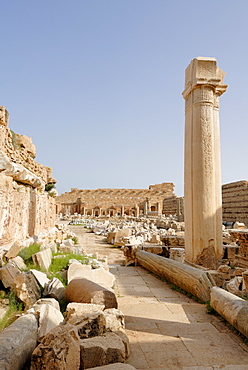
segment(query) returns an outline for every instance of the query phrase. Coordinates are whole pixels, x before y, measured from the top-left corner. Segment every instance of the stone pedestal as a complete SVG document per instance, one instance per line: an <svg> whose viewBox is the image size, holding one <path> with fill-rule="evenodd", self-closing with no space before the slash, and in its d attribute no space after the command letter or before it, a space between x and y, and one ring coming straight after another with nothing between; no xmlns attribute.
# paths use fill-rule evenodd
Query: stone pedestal
<svg viewBox="0 0 248 370"><path fill-rule="evenodd" d="M223 85L224 75L225 73L217 67L217 62L215 58L204 58L200 57L194 59L186 69L185 88L183 95L185 102L185 171L184 175L185 219L185 244L186 260L213 269L216 267L216 261L222 256L222 211L221 188L220 142L219 125L219 97L226 91L227 85Z"/></svg>

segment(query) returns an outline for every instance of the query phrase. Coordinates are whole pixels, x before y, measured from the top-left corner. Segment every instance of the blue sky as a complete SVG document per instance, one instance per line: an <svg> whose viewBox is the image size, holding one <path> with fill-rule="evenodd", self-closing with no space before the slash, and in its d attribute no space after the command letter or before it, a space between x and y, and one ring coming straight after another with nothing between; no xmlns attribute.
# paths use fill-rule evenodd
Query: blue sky
<svg viewBox="0 0 248 370"><path fill-rule="evenodd" d="M183 196L184 130L184 101L181 94L184 89L184 71L192 59L199 56L216 57L219 67L226 72L225 83L229 85L227 92L220 99L221 142L222 156L222 182L226 183L248 178L247 170L248 148L247 142L248 134L248 75L247 71L248 49L248 0L231 1L227 0L103 0L2 0L0 29L1 41L1 54L0 105L4 105L10 113L10 128L20 134L30 136L37 149L37 161L53 168L53 174L57 181L57 190L62 193L76 187L81 189L108 188L147 188L151 183L172 182L176 184L175 193Z"/></svg>

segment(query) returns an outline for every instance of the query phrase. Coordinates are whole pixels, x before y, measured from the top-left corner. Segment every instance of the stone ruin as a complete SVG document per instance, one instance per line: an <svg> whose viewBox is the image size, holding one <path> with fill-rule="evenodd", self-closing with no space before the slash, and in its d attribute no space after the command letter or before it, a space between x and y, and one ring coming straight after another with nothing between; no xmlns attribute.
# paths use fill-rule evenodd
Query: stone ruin
<svg viewBox="0 0 248 370"><path fill-rule="evenodd" d="M107 216L111 217L116 216L133 216L138 217L141 215L158 216L164 213L163 202L165 198L170 197L177 198L174 194L174 183L161 183L163 184L150 185L148 189L108 189L86 190L80 190L76 188L71 189L71 192L67 192L61 195L56 198L56 213L71 214L77 213L86 216L92 216L96 217L103 216Z"/></svg>
<svg viewBox="0 0 248 370"><path fill-rule="evenodd" d="M240 202L247 199L243 191L248 185L245 181L222 186L223 205L222 209L220 167L219 98L228 87L224 83L224 72L218 68L215 58L199 58L193 59L187 69L183 95L185 102L185 198L178 198L173 194L174 184L166 183L150 186L149 190L117 189L80 190L76 189L57 198L56 213L62 213L75 224L81 223L98 235L104 235L109 243L122 248L128 265L137 263L202 300L211 304L214 309L248 338L248 304L243 298L248 296L248 231L243 223L247 209L233 209L232 200L238 196ZM43 232L54 225L55 201L44 192L44 184L56 182L51 175L51 169L34 163L35 151L31 139L12 133L8 128L8 112L1 107L1 133L1 178L5 188L2 212L2 229L4 252L0 278L7 288L14 288L25 305L27 312L0 335L2 366L21 368L27 360L31 358L31 369L49 368L51 361L55 362L58 369L67 364L67 368L87 368L105 365L116 361L124 362L129 353L129 343L124 331L124 317L118 309L118 304L112 288L114 281L105 262L94 260L94 265L90 266L71 260L66 273L67 285L66 289L54 278L50 280L39 271L23 272L21 268L22 260L14 260L20 247L18 240L30 239L31 235L38 235L45 247L33 256L35 263L47 270L51 262L52 252L58 246L63 251L83 254L83 249L64 238L67 234L63 226L59 226L46 237ZM237 218L233 229L223 228L222 223L222 211L228 222L238 210L242 219ZM64 298L68 301L66 320L61 314L58 304ZM9 351L9 344L17 333L22 333L13 351ZM25 209L25 217L17 211L18 205ZM42 224L40 216L45 214L50 216ZM20 229L14 230L13 225L18 221ZM26 353L25 359L18 363L22 353Z"/></svg>
<svg viewBox="0 0 248 370"><path fill-rule="evenodd" d="M45 185L49 183L54 184L57 182L52 176L52 168L40 164L35 161L36 153L36 148L29 137L15 133L8 128L9 120L9 114L4 106L0 106L0 180L1 186L0 209L0 248L9 249L16 241L25 240L48 230L54 227L55 219L55 198L49 195L45 190Z"/></svg>

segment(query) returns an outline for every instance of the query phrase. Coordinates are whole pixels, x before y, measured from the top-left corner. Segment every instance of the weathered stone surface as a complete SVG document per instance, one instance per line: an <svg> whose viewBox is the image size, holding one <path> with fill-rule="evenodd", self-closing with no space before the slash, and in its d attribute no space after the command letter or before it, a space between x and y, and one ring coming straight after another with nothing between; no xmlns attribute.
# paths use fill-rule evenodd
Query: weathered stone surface
<svg viewBox="0 0 248 370"><path fill-rule="evenodd" d="M125 327L124 315L119 309L111 308L110 309L106 309L104 310L104 314L106 322L106 331L115 331L126 328Z"/></svg>
<svg viewBox="0 0 248 370"><path fill-rule="evenodd" d="M35 311L38 312L39 316L39 320L38 339L39 341L48 333L53 329L60 324L64 323L64 318L61 312L60 311L49 304L42 304L39 309L39 310Z"/></svg>
<svg viewBox="0 0 248 370"><path fill-rule="evenodd" d="M113 363L108 365L91 368L87 369L90 370L134 370L137 369L132 366L132 365L120 363Z"/></svg>
<svg viewBox="0 0 248 370"><path fill-rule="evenodd" d="M81 365L85 370L92 367L106 365L110 363L120 362L124 362L126 357L125 347L123 342L119 336L114 333L109 332L97 337L80 340L80 355Z"/></svg>
<svg viewBox="0 0 248 370"><path fill-rule="evenodd" d="M136 256L138 263L149 270L171 282L185 290L189 292L203 301L209 301L210 297L210 289L212 285L206 273L206 272L188 265L159 256L143 251L137 251Z"/></svg>
<svg viewBox="0 0 248 370"><path fill-rule="evenodd" d="M63 299L64 299L65 293L65 288L62 283L59 279L54 277L49 282L45 284L43 295L46 296L57 299L59 301Z"/></svg>
<svg viewBox="0 0 248 370"><path fill-rule="evenodd" d="M10 262L15 265L18 269L22 270L26 270L28 269L24 261L20 256L15 256L17 257L11 258Z"/></svg>
<svg viewBox="0 0 248 370"><path fill-rule="evenodd" d="M69 324L65 324L67 325L62 325L55 328L44 337L39 345L35 349L32 354L31 361L31 365L30 370L38 370L43 369L50 370L54 369L59 370L78 370L80 367L80 350L79 339L76 328Z"/></svg>
<svg viewBox="0 0 248 370"><path fill-rule="evenodd" d="M121 339L122 340L125 347L125 351L126 357L127 359L130 355L130 346L129 339L125 332L126 331L120 330L116 331L113 332L118 335Z"/></svg>
<svg viewBox="0 0 248 370"><path fill-rule="evenodd" d="M227 278L230 277L226 274L215 270L209 270L206 272L208 277L214 287L215 286L222 287L225 282L227 276Z"/></svg>
<svg viewBox="0 0 248 370"><path fill-rule="evenodd" d="M246 292L246 295L248 295L248 270L247 270L242 274L243 280L244 288Z"/></svg>
<svg viewBox="0 0 248 370"><path fill-rule="evenodd" d="M66 321L70 324L77 326L78 333L81 339L88 338L101 335L106 331L106 321L103 312L104 305L98 305L78 303L69 303L67 307L66 314Z"/></svg>
<svg viewBox="0 0 248 370"><path fill-rule="evenodd" d="M48 279L46 274L42 272L35 269L30 269L30 271L35 277L39 285L43 288L45 287L45 285L49 283L49 279Z"/></svg>
<svg viewBox="0 0 248 370"><path fill-rule="evenodd" d="M22 272L22 273L18 275L15 279L15 288L17 296L24 304L26 309L29 309L41 296L41 292L37 282L35 278L31 272Z"/></svg>
<svg viewBox="0 0 248 370"><path fill-rule="evenodd" d="M185 249L183 248L170 248L170 258L174 260L179 262L184 263L185 255Z"/></svg>
<svg viewBox="0 0 248 370"><path fill-rule="evenodd" d="M22 243L18 241L15 241L9 249L6 254L5 257L9 259L12 258L16 257L21 249L22 249Z"/></svg>
<svg viewBox="0 0 248 370"><path fill-rule="evenodd" d="M39 252L35 253L32 257L34 264L38 265L41 269L48 270L51 264L52 258L52 253L50 248L48 248L44 250Z"/></svg>
<svg viewBox="0 0 248 370"><path fill-rule="evenodd" d="M0 368L6 370L22 370L24 365L29 359L37 343L37 334L38 328L37 321L34 315L28 314L19 318L7 328L3 330L0 334Z"/></svg>
<svg viewBox="0 0 248 370"><path fill-rule="evenodd" d="M58 301L56 299L52 298L42 298L38 300L33 306L33 307L35 311L39 311L40 310L42 305L46 304L51 306L58 310L60 310L60 306Z"/></svg>
<svg viewBox="0 0 248 370"><path fill-rule="evenodd" d="M95 269L91 269L90 266L76 263L74 263L69 266L68 271L68 284L72 279L77 278L85 278L94 282L108 289L112 288L115 282L115 276L101 267Z"/></svg>
<svg viewBox="0 0 248 370"><path fill-rule="evenodd" d="M243 278L239 276L235 277L228 282L227 281L226 288L230 293L240 296L242 295L242 286Z"/></svg>
<svg viewBox="0 0 248 370"><path fill-rule="evenodd" d="M1 268L0 269L0 279L2 282L5 288L14 288L15 286L15 285L14 281L17 276L21 274L20 270L15 266L11 263L10 262Z"/></svg>
<svg viewBox="0 0 248 370"><path fill-rule="evenodd" d="M247 321L248 313L248 302L225 290L214 286L211 290L211 298L210 303L213 308L223 317L245 336L248 337L248 319Z"/></svg>
<svg viewBox="0 0 248 370"><path fill-rule="evenodd" d="M185 246L186 260L192 263L198 264L211 269L215 269L217 261L221 258L223 249L222 242L222 210L221 187L220 145L219 122L219 113L218 111L220 95L226 91L227 85L224 85L224 77L225 73L217 66L217 62L215 58L198 57L192 60L185 72L185 88L183 95L185 102L185 149L184 184L185 188L184 193L185 215Z"/></svg>
<svg viewBox="0 0 248 370"><path fill-rule="evenodd" d="M65 293L65 297L68 302L91 303L103 305L107 308L117 308L118 304L117 305L117 300L115 294L111 291L89 280L82 278L78 278L71 281L66 288Z"/></svg>

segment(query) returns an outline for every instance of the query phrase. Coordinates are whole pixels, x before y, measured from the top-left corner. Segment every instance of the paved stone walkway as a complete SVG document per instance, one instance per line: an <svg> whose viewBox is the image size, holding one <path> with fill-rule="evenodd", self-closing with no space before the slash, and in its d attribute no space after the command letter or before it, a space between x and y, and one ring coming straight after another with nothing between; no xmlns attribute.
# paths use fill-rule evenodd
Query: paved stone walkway
<svg viewBox="0 0 248 370"><path fill-rule="evenodd" d="M125 314L126 332L129 338L131 347L131 354L127 362L140 370L147 369L163 370L168 369L182 369L187 370L208 369L248 370L248 346L242 342L238 336L234 334L216 317L206 313L206 306L195 301L173 290L166 284L140 267L111 265L110 271L116 276L116 285L115 290L121 311Z"/></svg>

